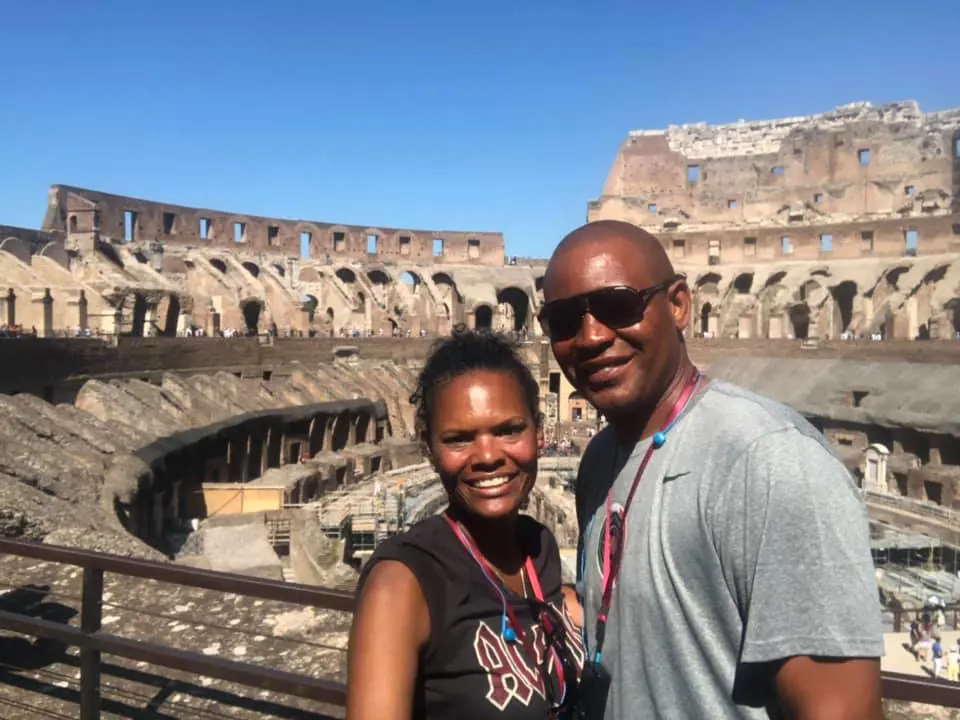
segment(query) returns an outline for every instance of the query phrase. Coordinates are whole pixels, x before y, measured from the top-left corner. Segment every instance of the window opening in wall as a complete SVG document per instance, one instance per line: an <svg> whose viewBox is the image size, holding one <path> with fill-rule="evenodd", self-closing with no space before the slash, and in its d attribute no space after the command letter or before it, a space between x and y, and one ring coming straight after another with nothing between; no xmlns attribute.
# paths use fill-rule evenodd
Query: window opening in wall
<svg viewBox="0 0 960 720"><path fill-rule="evenodd" d="M162 231L164 235L170 235L174 233L176 217L175 213L164 212L162 216Z"/></svg>
<svg viewBox="0 0 960 720"><path fill-rule="evenodd" d="M341 232L333 232L333 248L335 252L341 252L345 250L345 233Z"/></svg>
<svg viewBox="0 0 960 720"><path fill-rule="evenodd" d="M904 193L906 196L913 197L915 194L915 187L911 185L908 185L904 187Z"/></svg>
<svg viewBox="0 0 960 720"><path fill-rule="evenodd" d="M784 176L785 171L783 166L775 166L771 168L771 173L775 176Z"/></svg>
<svg viewBox="0 0 960 720"><path fill-rule="evenodd" d="M954 223L952 226L952 232L955 236L956 235L960 236L960 223Z"/></svg>
<svg viewBox="0 0 960 720"><path fill-rule="evenodd" d="M825 253L832 252L833 248L832 246L833 242L832 234L821 233L820 236L820 251Z"/></svg>
<svg viewBox="0 0 960 720"><path fill-rule="evenodd" d="M823 201L823 194L821 193L815 193L813 197L813 200L815 204L821 204Z"/></svg>
<svg viewBox="0 0 960 720"><path fill-rule="evenodd" d="M246 243L246 223L238 222L234 222L234 239L235 243Z"/></svg>
<svg viewBox="0 0 960 720"><path fill-rule="evenodd" d="M905 254L909 256L916 256L918 248L918 231L910 229L904 232L905 250Z"/></svg>
<svg viewBox="0 0 960 720"><path fill-rule="evenodd" d="M874 231L861 231L861 248L863 252L872 252L874 247Z"/></svg>
<svg viewBox="0 0 960 720"><path fill-rule="evenodd" d="M954 138L953 149L953 154L955 158L960 158L960 133Z"/></svg>
<svg viewBox="0 0 960 720"><path fill-rule="evenodd" d="M137 213L129 210L124 210L124 242L131 242L137 239Z"/></svg>
<svg viewBox="0 0 960 720"><path fill-rule="evenodd" d="M743 243L744 241L744 255L748 257L752 257L756 255L757 241L756 237L745 237Z"/></svg>
<svg viewBox="0 0 960 720"><path fill-rule="evenodd" d="M69 220L69 228L70 232L77 232L78 228L78 223L76 215L70 215Z"/></svg>
<svg viewBox="0 0 960 720"><path fill-rule="evenodd" d="M852 406L857 408L861 407L862 401L869 395L869 391L859 391L855 390L851 392L851 402Z"/></svg>
<svg viewBox="0 0 960 720"><path fill-rule="evenodd" d="M312 255L312 236L310 232L304 231L300 233L300 255L302 259L309 259Z"/></svg>
<svg viewBox="0 0 960 720"><path fill-rule="evenodd" d="M199 223L199 235L200 239L205 241L210 239L211 225L211 220L207 218L200 218Z"/></svg>
<svg viewBox="0 0 960 720"><path fill-rule="evenodd" d="M858 152L858 161L861 167L865 167L869 165L871 160L871 149L859 149Z"/></svg>
<svg viewBox="0 0 960 720"><path fill-rule="evenodd" d="M378 249L379 239L376 234L369 234L366 236L367 254L378 254Z"/></svg>
<svg viewBox="0 0 960 720"><path fill-rule="evenodd" d="M781 236L781 249L782 255L791 255L793 251L792 242L790 236Z"/></svg>
<svg viewBox="0 0 960 720"><path fill-rule="evenodd" d="M399 250L401 256L409 256L411 253L411 238L408 236L399 236Z"/></svg>
<svg viewBox="0 0 960 720"><path fill-rule="evenodd" d="M699 182L701 178L701 169L699 165L687 165L687 180L688 184L695 184Z"/></svg>
<svg viewBox="0 0 960 720"><path fill-rule="evenodd" d="M480 259L480 243L478 239L468 239L468 259Z"/></svg>
<svg viewBox="0 0 960 720"><path fill-rule="evenodd" d="M676 258L681 258L685 256L685 241L682 239L675 239L672 244L673 256Z"/></svg>
<svg viewBox="0 0 960 720"><path fill-rule="evenodd" d="M441 238L434 238L433 241L433 257L440 257L444 255L444 240Z"/></svg>
<svg viewBox="0 0 960 720"><path fill-rule="evenodd" d="M100 229L100 212L97 208L93 212L93 231L97 233Z"/></svg>
<svg viewBox="0 0 960 720"><path fill-rule="evenodd" d="M721 260L721 247L720 240L710 240L708 244L708 265L719 265Z"/></svg>
<svg viewBox="0 0 960 720"><path fill-rule="evenodd" d="M559 394L560 390L560 385L561 381L559 372L552 372L549 374L548 387L548 392L553 393Z"/></svg>
<svg viewBox="0 0 960 720"><path fill-rule="evenodd" d="M648 213L653 214L657 214L657 207L656 203L649 203L647 207Z"/></svg>
<svg viewBox="0 0 960 720"><path fill-rule="evenodd" d="M738 207L738 203L736 199L728 199L727 204L728 209L735 209Z"/></svg>
<svg viewBox="0 0 960 720"><path fill-rule="evenodd" d="M278 244L279 230L280 228L277 226L268 226L267 230L267 234L268 246L275 246Z"/></svg>

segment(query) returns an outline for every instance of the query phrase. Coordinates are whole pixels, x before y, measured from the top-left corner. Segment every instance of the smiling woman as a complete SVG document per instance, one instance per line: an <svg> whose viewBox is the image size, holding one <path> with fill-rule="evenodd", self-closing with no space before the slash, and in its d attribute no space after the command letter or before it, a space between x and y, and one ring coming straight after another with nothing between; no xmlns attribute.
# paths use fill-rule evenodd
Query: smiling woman
<svg viewBox="0 0 960 720"><path fill-rule="evenodd" d="M580 614L573 591L561 587L561 567L557 542L546 528L521 512L537 476L537 432L540 425L538 385L508 339L489 332L459 331L437 343L422 370L414 397L420 438L446 490L449 504L445 512L380 545L362 573L349 648L348 720L467 717L527 720L566 716L575 701L583 650L574 620Z"/></svg>

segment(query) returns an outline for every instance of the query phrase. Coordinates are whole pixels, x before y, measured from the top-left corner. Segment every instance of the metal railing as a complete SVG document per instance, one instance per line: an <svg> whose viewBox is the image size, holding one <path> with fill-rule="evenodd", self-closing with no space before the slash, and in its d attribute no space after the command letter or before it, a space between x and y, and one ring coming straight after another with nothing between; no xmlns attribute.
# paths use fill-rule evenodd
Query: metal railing
<svg viewBox="0 0 960 720"><path fill-rule="evenodd" d="M960 524L960 517L956 511L930 502L901 496L888 494L865 489L862 494L866 502L890 507L907 511L919 515L931 517L955 524Z"/></svg>
<svg viewBox="0 0 960 720"><path fill-rule="evenodd" d="M343 683L135 640L103 632L102 626L104 574L108 573L326 609L353 612L354 598L352 593L268 580L233 574L200 570L181 566L28 542L0 539L0 553L83 568L80 628L0 609L0 629L51 640L80 649L80 720L99 720L101 700L101 654L105 653L174 670L185 671L257 689L267 690L341 707L345 705L346 691ZM960 708L960 685L947 681L885 671L882 675L883 698Z"/></svg>
<svg viewBox="0 0 960 720"><path fill-rule="evenodd" d="M341 707L345 702L345 686L341 683L135 640L102 631L104 574L108 573L313 607L352 612L355 600L352 593L262 579L229 573L214 572L168 564L27 542L0 539L0 553L14 555L83 568L79 628L0 609L0 628L51 640L80 649L80 720L99 720L101 700L101 654L105 653L135 661L188 672L262 690L268 690Z"/></svg>

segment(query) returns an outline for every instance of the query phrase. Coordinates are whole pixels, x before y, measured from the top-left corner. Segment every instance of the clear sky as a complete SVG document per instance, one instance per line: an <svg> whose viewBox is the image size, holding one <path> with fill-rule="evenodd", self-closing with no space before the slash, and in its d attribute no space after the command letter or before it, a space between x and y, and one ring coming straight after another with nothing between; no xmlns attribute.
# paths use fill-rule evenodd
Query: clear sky
<svg viewBox="0 0 960 720"><path fill-rule="evenodd" d="M588 0L344 0L0 0L0 224L39 227L50 184L63 183L167 202L271 216L396 227L503 231L509 254L545 257L563 234L585 220L587 201L599 195L618 146L629 130L700 121L715 123L814 113L853 101L918 100L925 111L960 106L960 0L832 0L693 0L666 2Z"/></svg>

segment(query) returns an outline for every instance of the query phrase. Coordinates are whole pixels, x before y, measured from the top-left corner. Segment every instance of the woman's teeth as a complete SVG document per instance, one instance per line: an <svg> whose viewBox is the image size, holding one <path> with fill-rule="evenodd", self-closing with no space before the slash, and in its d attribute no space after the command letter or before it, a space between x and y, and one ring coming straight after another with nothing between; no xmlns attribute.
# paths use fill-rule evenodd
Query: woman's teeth
<svg viewBox="0 0 960 720"><path fill-rule="evenodd" d="M507 484L512 478L512 476L506 476L504 477L500 477L477 481L471 483L476 487L482 489L486 489L498 487Z"/></svg>

